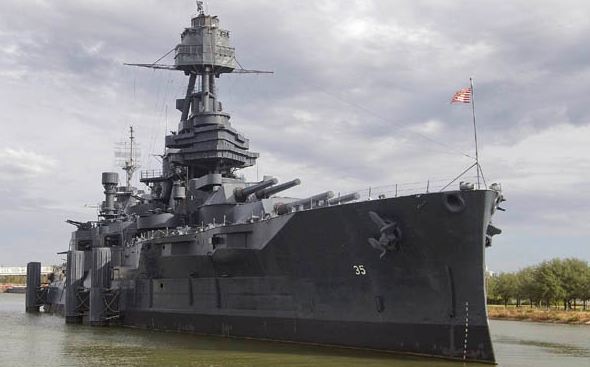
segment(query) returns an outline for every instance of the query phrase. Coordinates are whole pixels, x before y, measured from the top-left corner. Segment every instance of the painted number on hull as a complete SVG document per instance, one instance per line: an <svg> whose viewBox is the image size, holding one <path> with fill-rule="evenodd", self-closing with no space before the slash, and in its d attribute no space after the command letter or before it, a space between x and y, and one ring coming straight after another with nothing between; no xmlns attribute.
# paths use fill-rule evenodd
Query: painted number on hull
<svg viewBox="0 0 590 367"><path fill-rule="evenodd" d="M353 269L355 273L356 276L361 276L366 275L366 270L364 266L365 265L353 265Z"/></svg>

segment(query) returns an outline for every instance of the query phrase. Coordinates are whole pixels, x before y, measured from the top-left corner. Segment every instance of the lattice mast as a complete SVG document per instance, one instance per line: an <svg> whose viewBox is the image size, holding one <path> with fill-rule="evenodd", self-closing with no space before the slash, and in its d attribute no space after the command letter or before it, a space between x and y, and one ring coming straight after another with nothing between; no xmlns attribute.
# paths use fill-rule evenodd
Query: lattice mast
<svg viewBox="0 0 590 367"><path fill-rule="evenodd" d="M126 186L128 190L131 186L131 182L134 174L140 167L138 163L139 149L135 141L134 130L133 126L129 126L129 142L124 142L118 143L116 148L115 155L118 164L126 173Z"/></svg>

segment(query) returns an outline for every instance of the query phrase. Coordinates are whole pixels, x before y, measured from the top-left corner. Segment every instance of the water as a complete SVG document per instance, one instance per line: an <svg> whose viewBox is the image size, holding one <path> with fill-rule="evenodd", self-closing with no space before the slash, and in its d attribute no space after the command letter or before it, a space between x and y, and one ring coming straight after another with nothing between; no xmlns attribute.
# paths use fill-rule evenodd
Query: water
<svg viewBox="0 0 590 367"><path fill-rule="evenodd" d="M385 354L276 343L209 337L121 328L94 328L78 325L66 325L61 317L24 313L24 294L0 294L0 366L122 366L250 367L281 366L345 367L360 366L416 367L420 366L453 367L464 366L463 363L395 356ZM501 367L543 366L590 366L590 326L559 325L505 321L491 321L492 331L498 361ZM481 366L473 363L468 366Z"/></svg>

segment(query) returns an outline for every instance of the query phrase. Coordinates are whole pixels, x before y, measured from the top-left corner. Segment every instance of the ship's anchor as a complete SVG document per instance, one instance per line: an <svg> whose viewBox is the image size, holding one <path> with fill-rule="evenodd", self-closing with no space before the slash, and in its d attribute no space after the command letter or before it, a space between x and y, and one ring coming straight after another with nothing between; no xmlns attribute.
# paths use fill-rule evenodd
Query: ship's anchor
<svg viewBox="0 0 590 367"><path fill-rule="evenodd" d="M400 228L397 222L385 218L383 218L373 211L369 211L369 215L371 219L378 227L380 232L380 236L378 240L374 238L368 238L369 244L374 248L381 251L380 258L383 258L388 251L399 250L402 233Z"/></svg>

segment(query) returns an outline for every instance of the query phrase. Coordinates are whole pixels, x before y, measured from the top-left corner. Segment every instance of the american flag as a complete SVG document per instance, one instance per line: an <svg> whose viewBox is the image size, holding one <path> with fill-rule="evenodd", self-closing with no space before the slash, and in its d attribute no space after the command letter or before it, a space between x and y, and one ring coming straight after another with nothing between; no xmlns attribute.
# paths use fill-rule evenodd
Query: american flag
<svg viewBox="0 0 590 367"><path fill-rule="evenodd" d="M455 93L451 100L451 103L471 103L471 100L472 92L471 88L464 88L462 89L461 89Z"/></svg>

